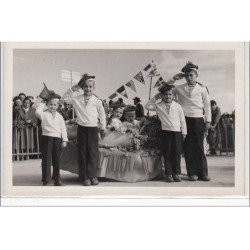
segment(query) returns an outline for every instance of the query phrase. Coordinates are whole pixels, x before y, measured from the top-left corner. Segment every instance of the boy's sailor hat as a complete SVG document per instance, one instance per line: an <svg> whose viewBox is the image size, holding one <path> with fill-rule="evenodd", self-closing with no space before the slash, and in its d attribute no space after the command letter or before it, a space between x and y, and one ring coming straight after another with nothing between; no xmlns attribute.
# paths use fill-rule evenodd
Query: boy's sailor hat
<svg viewBox="0 0 250 250"><path fill-rule="evenodd" d="M170 90L174 88L175 86L173 84L169 84L169 83L163 81L162 84L163 85L159 87L158 90L160 93L165 93L165 92Z"/></svg>
<svg viewBox="0 0 250 250"><path fill-rule="evenodd" d="M185 66L180 70L184 73L187 71L189 71L193 70L197 72L198 72L198 67L199 69L198 65L193 64L192 62L188 61Z"/></svg>

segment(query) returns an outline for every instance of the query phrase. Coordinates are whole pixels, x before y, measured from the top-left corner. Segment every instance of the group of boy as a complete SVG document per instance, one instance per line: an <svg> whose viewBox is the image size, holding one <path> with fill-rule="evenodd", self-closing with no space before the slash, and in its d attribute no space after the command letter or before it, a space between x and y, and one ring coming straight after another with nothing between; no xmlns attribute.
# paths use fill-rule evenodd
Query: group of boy
<svg viewBox="0 0 250 250"><path fill-rule="evenodd" d="M183 148L188 178L189 181L195 181L199 180L204 181L209 181L207 161L203 144L206 131L210 128L211 118L211 111L209 94L207 88L198 82L197 83L198 71L198 66L190 62L189 62L181 69L182 73L177 74L169 82L163 82L162 86L159 87L159 93L145 105L146 109L156 111L157 114L161 122L162 136L162 150L164 158L164 165L167 182L180 182L181 167L180 165L182 149ZM183 78L184 77L186 79L186 83L179 85L173 85L174 82Z"/></svg>
<svg viewBox="0 0 250 250"><path fill-rule="evenodd" d="M209 93L206 87L196 81L198 74L198 66L189 62L181 69L182 73L175 75L172 80L162 85L159 89L159 93L151 100L146 104L145 108L149 110L155 110L161 122L162 136L162 150L164 158L164 164L167 182L180 182L181 169L180 165L182 146L184 151L187 173L189 181L209 181L207 161L204 151L203 142L205 133L210 126L211 120L211 113ZM106 115L101 100L93 94L95 87L94 77L85 74L78 84L72 87L67 93L73 106L77 116L78 126L77 134L79 166L79 173L80 181L86 186L99 184L96 174L99 161L98 147L99 133L102 139L105 137L106 119ZM42 120L43 149L42 167L43 173L43 186L49 183L49 176L51 161L53 162L55 186L61 186L59 167L59 157L60 147L66 147L68 141L65 123L62 117L56 110L58 109L60 97L54 93L46 98L47 107L44 111L45 104L41 103L36 111L36 115ZM173 85L174 82L185 77L186 83L179 85ZM79 94L79 89L83 90L84 94ZM176 101L172 100L176 97Z"/></svg>

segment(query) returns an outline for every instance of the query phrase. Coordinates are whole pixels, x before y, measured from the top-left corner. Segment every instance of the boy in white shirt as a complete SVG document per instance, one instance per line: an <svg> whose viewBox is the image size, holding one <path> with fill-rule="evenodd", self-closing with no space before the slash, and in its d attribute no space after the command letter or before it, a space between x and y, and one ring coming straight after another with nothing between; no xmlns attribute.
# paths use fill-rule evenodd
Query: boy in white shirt
<svg viewBox="0 0 250 250"><path fill-rule="evenodd" d="M52 161L53 168L54 186L61 186L62 184L60 178L60 164L59 166L60 159L60 155L61 147L66 147L68 139L67 136L67 132L64 120L62 116L57 112L59 105L60 96L53 93L46 97L46 101L47 107L44 103L40 103L37 108L35 113L37 117L41 120L42 132L42 181L44 186L48 184L50 180L51 174L51 163Z"/></svg>
<svg viewBox="0 0 250 250"><path fill-rule="evenodd" d="M196 80L198 76L198 66L193 64L192 62L187 62L187 64L182 68L182 72L174 76L171 82L173 83L177 80L179 80L185 77L186 83L179 85L175 85L175 94L178 98L178 102L182 107L184 112L187 125L187 136L184 142L183 146L185 159L186 163L187 173L190 181L196 181L197 179L203 181L209 181L208 172L207 160L204 151L204 147L203 143L205 135L205 132L209 129L211 121L211 114L210 99L209 94L207 88L198 82Z"/></svg>
<svg viewBox="0 0 250 250"><path fill-rule="evenodd" d="M78 154L79 168L79 178L84 186L97 185L99 184L97 177L97 170L99 163L99 152L98 148L99 136L99 132L102 139L105 137L106 121L106 114L101 100L94 95L95 83L94 76L90 76L85 73L82 78L77 85L74 86L66 92L65 96L68 96L68 101L72 103L77 117L78 128L77 129ZM83 94L80 94L79 90L83 90Z"/></svg>
<svg viewBox="0 0 250 250"><path fill-rule="evenodd" d="M180 167L181 160L182 140L182 136L184 139L187 133L185 119L183 111L180 105L173 100L173 90L172 92L173 85L166 84L160 90L161 93L156 94L154 98L149 101L146 105L145 108L151 111L156 111L157 114L161 122L161 128L162 150L164 158L164 164L167 182L180 182L181 180L180 176L181 172L181 165ZM158 102L159 99L162 99L162 101Z"/></svg>

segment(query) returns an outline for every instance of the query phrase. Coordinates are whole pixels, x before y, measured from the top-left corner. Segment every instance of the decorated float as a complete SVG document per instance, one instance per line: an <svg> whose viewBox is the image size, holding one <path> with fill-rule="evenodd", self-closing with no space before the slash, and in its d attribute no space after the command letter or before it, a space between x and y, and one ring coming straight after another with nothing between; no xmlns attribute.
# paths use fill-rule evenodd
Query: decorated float
<svg viewBox="0 0 250 250"><path fill-rule="evenodd" d="M108 131L104 140L100 140L99 149L100 162L98 168L97 177L103 177L124 182L131 182L131 183L151 180L157 177L161 174L162 164L162 159L159 144L159 140L160 122L157 116L147 117L141 125L139 133L133 132L123 134L117 131ZM78 160L76 136L77 130L77 124L68 124L67 126L69 141L68 145L63 151L61 155L61 169L77 174L78 174Z"/></svg>

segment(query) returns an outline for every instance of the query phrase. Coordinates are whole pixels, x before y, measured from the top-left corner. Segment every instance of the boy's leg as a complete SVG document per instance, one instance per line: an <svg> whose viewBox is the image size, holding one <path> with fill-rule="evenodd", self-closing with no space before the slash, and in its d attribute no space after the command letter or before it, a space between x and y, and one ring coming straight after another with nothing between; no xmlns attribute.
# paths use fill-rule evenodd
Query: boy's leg
<svg viewBox="0 0 250 250"><path fill-rule="evenodd" d="M55 138L57 137L53 138L53 147L52 154L53 170L53 175L55 183L59 183L61 181L60 178L60 158L61 142L61 138Z"/></svg>
<svg viewBox="0 0 250 250"><path fill-rule="evenodd" d="M206 126L203 118L196 118L196 129L197 137L196 135L197 141L195 145L197 146L195 151L194 158L194 162L196 162L196 173L198 176L200 178L208 175L208 171L207 160L205 155L203 142L205 134L205 130Z"/></svg>
<svg viewBox="0 0 250 250"><path fill-rule="evenodd" d="M51 179L51 163L52 155L53 141L52 139L54 138L47 136L42 136L42 182L46 183L50 181Z"/></svg>
<svg viewBox="0 0 250 250"><path fill-rule="evenodd" d="M195 122L194 118L192 118L186 117L187 133L187 135L183 143L183 148L186 166L188 176L192 176L196 174L196 171L195 166L192 159L193 158L194 150L195 143L197 143L195 137Z"/></svg>
<svg viewBox="0 0 250 250"><path fill-rule="evenodd" d="M79 178L81 182L86 181L84 180L88 179L87 172L87 161L86 157L87 151L87 128L82 126L78 125L77 132L78 155L79 169Z"/></svg>
<svg viewBox="0 0 250 250"><path fill-rule="evenodd" d="M182 142L182 136L180 132L173 132L173 141L171 151L171 163L173 171L173 175L180 175L181 173L181 160Z"/></svg>
<svg viewBox="0 0 250 250"><path fill-rule="evenodd" d="M173 173L172 169L170 156L172 143L172 135L170 131L162 131L161 136L162 139L161 144L162 151L164 159L164 163L165 173L167 175L172 175Z"/></svg>
<svg viewBox="0 0 250 250"><path fill-rule="evenodd" d="M98 150L99 135L98 137L99 129L96 127L91 127L89 128L88 129L88 137L87 141L88 145L87 152L87 176L91 178L96 177L97 171L99 164L99 148Z"/></svg>

